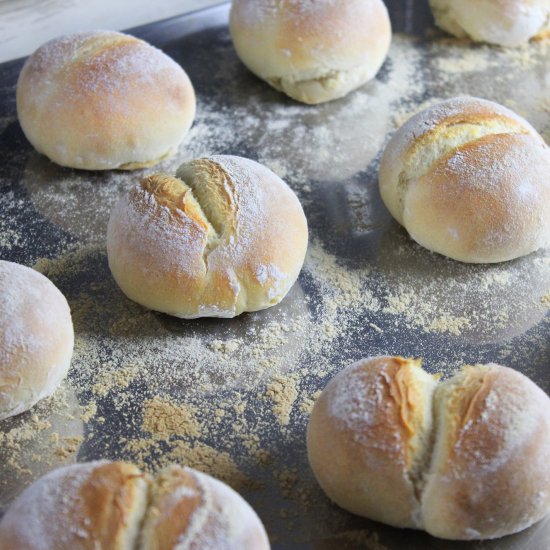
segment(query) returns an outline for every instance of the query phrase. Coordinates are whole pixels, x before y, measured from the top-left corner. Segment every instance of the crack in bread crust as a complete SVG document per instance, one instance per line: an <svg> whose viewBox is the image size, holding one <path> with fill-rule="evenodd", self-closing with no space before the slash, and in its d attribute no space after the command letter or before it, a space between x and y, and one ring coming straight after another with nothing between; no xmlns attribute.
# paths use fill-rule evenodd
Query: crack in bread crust
<svg viewBox="0 0 550 550"><path fill-rule="evenodd" d="M194 192L194 188L181 179L165 174L155 174L143 179L140 186L144 191L152 196L158 206L167 208L174 223L182 223L182 219L187 220L196 225L205 233L206 239L203 254L206 270L208 270L208 255L221 243L221 234L225 233L225 228L218 223L218 219L213 214L209 204L205 202L203 194Z"/></svg>
<svg viewBox="0 0 550 550"><path fill-rule="evenodd" d="M239 214L239 205L236 195L235 185L227 171L218 163L208 159L201 159L182 165L176 173L176 177L181 179L192 191L194 198L200 206L206 218L214 229L219 238L226 238L236 231L236 227Z"/></svg>
<svg viewBox="0 0 550 550"><path fill-rule="evenodd" d="M406 465L404 472L411 486L418 505L420 508L424 481L424 473L430 464L435 438L435 424L433 420L433 398L437 377L432 377L430 388L426 379L428 375L422 368L421 360L406 359L398 357L394 359L399 365L393 374L382 372L382 380L387 385L389 395L398 407L401 424L406 430L404 436L407 440Z"/></svg>
<svg viewBox="0 0 550 550"><path fill-rule="evenodd" d="M471 121L464 117L452 118L443 121L414 140L405 153L403 167L398 176L397 190L400 217L403 217L406 195L410 182L420 179L430 172L433 166L442 158L458 151L465 146L486 137L504 134L530 134L528 128L505 116L495 115L485 117L481 120Z"/></svg>
<svg viewBox="0 0 550 550"><path fill-rule="evenodd" d="M140 187L152 197L157 205L168 210L172 222L178 224L190 222L206 235L202 256L206 276L211 280L214 275L209 265L209 256L220 246L230 246L231 239L237 232L239 205L234 184L230 176L219 163L206 159L200 159L181 166L177 173L176 177L165 174L155 174L143 179ZM244 309L247 305L247 297L246 286L235 271L231 270L226 273L234 290L233 311L240 304Z"/></svg>

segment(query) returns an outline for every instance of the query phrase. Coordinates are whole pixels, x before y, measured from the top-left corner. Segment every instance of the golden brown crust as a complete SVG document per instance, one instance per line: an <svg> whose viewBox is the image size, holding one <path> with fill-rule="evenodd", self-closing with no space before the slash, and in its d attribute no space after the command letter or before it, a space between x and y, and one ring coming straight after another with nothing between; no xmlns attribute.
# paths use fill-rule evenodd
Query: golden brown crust
<svg viewBox="0 0 550 550"><path fill-rule="evenodd" d="M138 480L143 480L145 476L133 465L118 462L103 464L95 468L94 472L78 490L77 500L82 503L82 515L87 520L82 522L81 528L90 533L90 548L99 547L124 548L134 515L134 504L141 496L136 493L143 491L144 487Z"/></svg>
<svg viewBox="0 0 550 550"><path fill-rule="evenodd" d="M547 176L550 170L550 155L547 147L536 138L525 134L498 134L483 137L459 147L436 161L427 174L410 184L406 198L408 209L403 218L404 225L410 228L410 234L420 244L459 260L478 263L505 261L531 253L547 243L550 232L550 219L545 206L550 200L550 187Z"/></svg>
<svg viewBox="0 0 550 550"><path fill-rule="evenodd" d="M176 548L226 548L230 550L269 550L269 543L264 528L253 510L238 494L222 483L197 471L177 466L171 466L162 471L157 477L151 491L151 501L142 530L142 550L172 550Z"/></svg>
<svg viewBox="0 0 550 550"><path fill-rule="evenodd" d="M384 4L378 0L348 0L337 2L322 0L307 2L295 0L276 2L272 0L237 0L232 3L230 18L230 28L234 46L241 60L253 73L296 100L312 104L320 103L341 97L374 77L387 55L391 38L390 20Z"/></svg>
<svg viewBox="0 0 550 550"><path fill-rule="evenodd" d="M100 547L115 550L132 550L136 545L139 527L147 504L147 484L142 473L134 466L118 462L110 463L103 461L69 466L54 471L41 478L23 492L8 510L0 523L0 548L8 550L95 550Z"/></svg>
<svg viewBox="0 0 550 550"><path fill-rule="evenodd" d="M181 537L190 527L193 515L204 503L202 492L191 472L178 468L169 468L160 474L151 489L150 504L143 528L144 537L143 542L144 548L153 547L157 550L170 550L174 548ZM172 498L172 494L180 492L180 498L176 499Z"/></svg>
<svg viewBox="0 0 550 550"><path fill-rule="evenodd" d="M219 156L195 160L184 164L178 169L176 177L155 175L133 189L113 210L109 223L107 239L109 262L114 278L128 297L149 308L186 318L206 316L232 317L244 311L256 311L278 303L286 294L299 275L307 247L307 223L298 199L283 181L262 165L241 157Z"/></svg>
<svg viewBox="0 0 550 550"><path fill-rule="evenodd" d="M151 196L160 208L164 208L172 213L171 220L175 223L181 222L182 219L189 220L198 226L198 230L209 238L215 236L216 232L205 215L199 203L193 195L193 191L182 181L175 177L170 176L166 174L154 174L143 179L140 184L141 189L147 194ZM132 197L136 204L136 208L140 208L140 200L138 192L133 192Z"/></svg>
<svg viewBox="0 0 550 550"><path fill-rule="evenodd" d="M423 498L423 514L426 530L437 536L454 539L496 538L519 531L538 521L550 512L550 494L543 489L550 486L550 466L547 459L550 448L550 403L546 394L524 376L510 369L493 364L466 368L436 390L435 407L438 436Z"/></svg>
<svg viewBox="0 0 550 550"><path fill-rule="evenodd" d="M43 45L25 63L17 83L17 107L19 119L25 135L37 150L61 165L84 169L133 169L151 165L174 152L191 125L195 111L195 95L188 77L180 66L163 53L143 41L121 33L96 31L62 36Z"/></svg>
<svg viewBox="0 0 550 550"><path fill-rule="evenodd" d="M336 503L355 513L396 526L421 528L440 538L467 540L500 537L526 528L550 513L550 466L547 459L550 450L550 399L542 390L519 372L493 364L465 367L451 379L438 385L413 362L399 358L377 357L354 364L337 375L327 386L314 406L308 428L308 454L312 468L322 488Z"/></svg>
<svg viewBox="0 0 550 550"><path fill-rule="evenodd" d="M400 527L419 527L419 504L417 496L418 471L423 464L430 441L431 423L431 397L436 381L420 368L420 362L401 358L377 357L356 363L343 371L330 382L315 404L308 427L307 441L309 461L318 481L329 497L341 506L357 514Z"/></svg>
<svg viewBox="0 0 550 550"><path fill-rule="evenodd" d="M163 470L154 481L139 471L135 466L119 462L101 461L74 465L51 472L26 489L12 505L0 523L0 549L5 550L95 550L99 549L120 550L173 550L177 548L224 548L228 550L269 550L269 543L261 521L249 505L236 493L215 479L190 469L173 466Z"/></svg>
<svg viewBox="0 0 550 550"><path fill-rule="evenodd" d="M504 107L484 100L468 97L451 99L428 109L411 118L390 140L382 158L379 181L382 198L392 214L408 231L412 238L427 248L461 261L477 263L506 261L529 253L547 244L550 239L550 219L544 206L550 197L550 185L546 177L550 164L550 152L542 139L528 123Z"/></svg>

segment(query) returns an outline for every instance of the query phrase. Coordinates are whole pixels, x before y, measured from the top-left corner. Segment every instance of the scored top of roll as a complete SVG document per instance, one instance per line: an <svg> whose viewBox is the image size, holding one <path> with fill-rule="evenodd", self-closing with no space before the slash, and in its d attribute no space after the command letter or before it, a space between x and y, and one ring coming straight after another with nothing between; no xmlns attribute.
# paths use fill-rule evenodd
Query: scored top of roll
<svg viewBox="0 0 550 550"><path fill-rule="evenodd" d="M373 357L350 365L330 381L315 404L308 428L308 454L312 468L321 486L330 498L347 510L394 526L422 529L437 537L460 540L496 538L523 530L550 513L550 465L547 459L550 448L550 399L536 384L515 370L494 364L466 366L451 378L443 382L423 371L419 362L398 357Z"/></svg>
<svg viewBox="0 0 550 550"><path fill-rule="evenodd" d="M281 301L297 278L303 263L308 241L307 222L298 199L285 182L261 164L241 157L220 155L198 159L183 164L174 176L158 174L146 178L121 199L112 211L107 232L107 248L110 268L116 281L128 297L149 308L185 318L208 316L232 317L246 311L255 311L269 307Z"/></svg>
<svg viewBox="0 0 550 550"><path fill-rule="evenodd" d="M457 97L438 103L411 117L392 137L385 148L380 167L379 182L382 199L396 220L404 226L415 241L431 250L461 261L474 263L501 262L528 254L550 243L550 214L546 206L550 200L550 150L541 137L529 123L509 109L490 101L471 97Z"/></svg>
<svg viewBox="0 0 550 550"><path fill-rule="evenodd" d="M218 480L195 470L174 465L164 468L154 479L131 464L102 460L59 468L42 477L25 490L13 503L0 522L0 547L4 550L68 550L99 548L113 550L172 550L176 548L221 548L249 550L269 550L269 543L263 525L251 506L236 492Z"/></svg>

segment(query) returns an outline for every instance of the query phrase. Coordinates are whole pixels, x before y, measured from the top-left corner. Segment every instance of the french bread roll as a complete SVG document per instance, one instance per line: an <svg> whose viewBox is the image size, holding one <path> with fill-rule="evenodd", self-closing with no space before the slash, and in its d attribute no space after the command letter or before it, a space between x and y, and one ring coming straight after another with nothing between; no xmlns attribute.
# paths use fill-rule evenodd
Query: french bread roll
<svg viewBox="0 0 550 550"><path fill-rule="evenodd" d="M36 50L25 62L17 83L17 113L24 133L33 146L51 160L63 166L89 170L134 169L152 165L175 152L191 125L195 114L195 94L188 76L178 64L161 51L141 40L125 34L109 31L94 31L71 34L53 39Z"/></svg>
<svg viewBox="0 0 550 550"><path fill-rule="evenodd" d="M266 532L258 516L243 498L225 484L207 475L191 469L172 466L162 471L157 477L150 490L150 503L142 529L142 550L171 550L175 548L182 548L242 550L266 550L270 548Z"/></svg>
<svg viewBox="0 0 550 550"><path fill-rule="evenodd" d="M0 260L0 364L0 420L26 411L39 401L53 393L67 373L73 352L74 334L69 305L63 295L50 280L35 270L19 264Z"/></svg>
<svg viewBox="0 0 550 550"><path fill-rule="evenodd" d="M281 179L265 167L251 160L230 156L213 156L184 163L174 176L155 174L144 179L119 201L111 213L107 234L107 248L109 263L114 279L129 298L148 308L184 318L211 317L233 317L245 311L257 311L279 303L297 279L304 260L308 237L306 219L297 197Z"/></svg>
<svg viewBox="0 0 550 550"><path fill-rule="evenodd" d="M546 0L430 0L430 5L437 25L444 30L460 38L468 37L475 41L488 43L510 47L515 47L528 42L531 38L539 38L547 36L550 31L550 2Z"/></svg>
<svg viewBox="0 0 550 550"><path fill-rule="evenodd" d="M139 534L139 526L147 506L147 482L145 476L134 466L122 463L110 463L104 461L71 465L53 471L33 483L14 501L0 522L0 549L5 550L65 550L96 549L129 550L135 548Z"/></svg>
<svg viewBox="0 0 550 550"><path fill-rule="evenodd" d="M550 151L540 136L529 123L505 107L486 100L469 97L460 97L447 100L416 114L397 131L386 146L380 166L379 185L382 199L393 216L419 244L431 250L460 261L472 263L492 263L510 260L530 253L550 243L550 213L547 207L550 201Z"/></svg>
<svg viewBox="0 0 550 550"><path fill-rule="evenodd" d="M517 371L494 364L467 366L450 379L438 384L436 378L423 371L420 362L396 357L373 357L356 363L343 370L330 381L315 404L308 426L307 439L309 461L316 477L325 492L335 503L354 513L398 527L420 529L440 538L456 540L491 539L521 531L550 513L550 399L538 386Z"/></svg>
<svg viewBox="0 0 550 550"><path fill-rule="evenodd" d="M31 485L16 499L0 522L0 549L5 550L173 550L179 548L217 548L231 550L269 550L269 543L261 521L249 505L233 490L211 477L193 470L176 466L169 467L153 479L132 465L120 462L98 461L67 466L51 472Z"/></svg>
<svg viewBox="0 0 550 550"><path fill-rule="evenodd" d="M233 42L239 58L252 72L278 90L282 91L294 99L309 104L317 104L344 96L373 78L381 67L387 55L391 39L391 25L385 4L380 0L343 0L336 2L332 0L233 0L230 16L230 29Z"/></svg>

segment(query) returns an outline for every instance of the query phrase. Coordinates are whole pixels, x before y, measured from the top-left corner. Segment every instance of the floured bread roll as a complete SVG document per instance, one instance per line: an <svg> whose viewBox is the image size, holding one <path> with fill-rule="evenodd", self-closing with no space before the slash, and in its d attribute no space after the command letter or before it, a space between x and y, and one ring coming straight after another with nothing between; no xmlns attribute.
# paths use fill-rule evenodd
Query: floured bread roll
<svg viewBox="0 0 550 550"><path fill-rule="evenodd" d="M216 548L232 550L268 550L270 546L267 535L259 517L244 499L227 485L207 475L191 469L172 466L162 471L151 485L150 492L150 502L142 528L142 550L170 550L180 544L182 548Z"/></svg>
<svg viewBox="0 0 550 550"><path fill-rule="evenodd" d="M60 165L87 170L134 169L149 166L174 153L192 124L195 112L195 94L188 76L180 66L161 51L141 40L122 33L106 31L76 33L60 37L46 43L31 55L22 69L17 85L17 110L20 123L27 138L36 149Z"/></svg>
<svg viewBox="0 0 550 550"><path fill-rule="evenodd" d="M19 264L0 260L0 420L20 413L29 409L40 400L52 394L65 376L69 368L73 350L74 334L69 306L64 296L47 277L32 269Z"/></svg>
<svg viewBox="0 0 550 550"><path fill-rule="evenodd" d="M240 495L216 479L191 469L172 466L162 471L154 480L132 465L119 462L99 461L74 465L58 469L41 478L24 491L14 502L0 522L0 547L4 550L81 550L93 548L115 550L172 550L176 548L224 548L228 550L269 550L268 539L260 519Z"/></svg>
<svg viewBox="0 0 550 550"><path fill-rule="evenodd" d="M398 527L422 529L435 536L448 539L465 540L496 538L523 530L550 513L550 399L540 388L523 375L511 369L494 364L465 367L452 378L442 383L422 370L420 362L396 357L374 357L356 363L343 370L330 381L315 404L308 427L307 441L310 464L322 488L333 501L351 512Z"/></svg>
<svg viewBox="0 0 550 550"><path fill-rule="evenodd" d="M532 38L540 38L548 35L550 31L550 2L546 0L429 0L437 25L442 29L458 37L468 37L476 41L490 43L510 47L515 47L527 42Z"/></svg>
<svg viewBox="0 0 550 550"><path fill-rule="evenodd" d="M107 234L107 249L110 268L117 283L129 298L151 309L184 318L211 317L233 317L243 312L260 310L279 303L296 280L303 264L308 240L307 223L301 206L295 194L281 179L264 166L245 158L230 156L213 156L187 162L180 166L175 177L163 174L149 176L122 198L111 213Z"/></svg>
<svg viewBox="0 0 550 550"><path fill-rule="evenodd" d="M469 97L461 97L448 100L424 110L411 118L395 133L385 149L380 167L379 182L382 199L396 220L405 227L413 239L428 249L464 262L489 263L505 261L528 254L550 243L550 212L547 206L550 202L550 151L540 136L525 120L506 108L490 101Z"/></svg>
<svg viewBox="0 0 550 550"><path fill-rule="evenodd" d="M391 25L385 4L380 0L259 0L233 0L230 16L230 31L237 54L245 65L255 74L289 96L304 103L317 104L341 97L372 79L377 73L387 56L391 39Z"/></svg>

